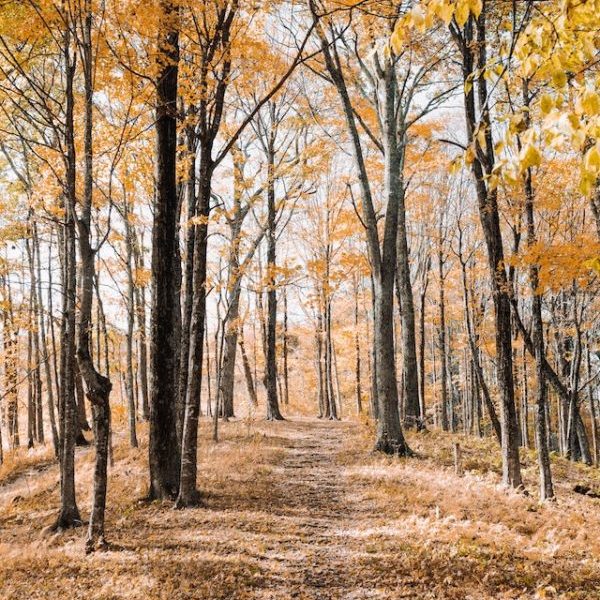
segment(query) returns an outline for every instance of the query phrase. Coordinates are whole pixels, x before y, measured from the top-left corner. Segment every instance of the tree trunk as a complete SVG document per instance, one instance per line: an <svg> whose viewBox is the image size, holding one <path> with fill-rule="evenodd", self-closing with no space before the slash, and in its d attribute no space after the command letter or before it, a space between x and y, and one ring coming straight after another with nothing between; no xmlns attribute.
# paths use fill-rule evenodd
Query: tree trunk
<svg viewBox="0 0 600 600"><path fill-rule="evenodd" d="M363 413L362 400L361 375L361 352L359 328L359 307L358 286L357 275L354 278L354 296L355 302L354 311L355 345L355 390L357 415L359 415Z"/></svg>
<svg viewBox="0 0 600 600"><path fill-rule="evenodd" d="M425 303L427 290L429 281L430 259L428 256L420 292L419 321L419 395L420 413L422 417L421 427L426 428L425 384L425 313L426 307Z"/></svg>
<svg viewBox="0 0 600 600"><path fill-rule="evenodd" d="M85 383L87 396L92 404L96 450L92 506L86 543L86 551L91 552L98 546L103 548L106 544L104 537L104 519L106 500L109 433L109 398L112 387L110 380L98 372L94 365L91 353L92 312L94 293L95 267L95 251L91 244L91 222L93 179L93 150L92 127L93 72L91 31L92 21L91 0L86 0L84 6L85 13L82 28L82 51L84 75L85 103L84 145L85 156L84 195L80 216L77 222L79 237L79 247L81 280L77 345L77 356L79 371ZM69 204L75 213L76 198L75 187L69 189ZM71 158L75 159L74 150Z"/></svg>
<svg viewBox="0 0 600 600"><path fill-rule="evenodd" d="M501 441L504 484L516 488L522 485L519 457L518 432L514 394L514 386L512 364L512 341L510 292L505 265L496 189L487 188L486 176L491 173L495 163L487 86L484 72L487 63L486 20L487 4L484 8L477 19L470 17L466 24L462 35L454 30L463 58L465 117L469 143L473 142L477 148L476 156L471 165L478 201L480 218L486 245L495 314L495 335L497 372L501 401ZM476 138L476 127L483 131L485 143L481 144ZM473 83L474 78L477 84L477 109Z"/></svg>
<svg viewBox="0 0 600 600"><path fill-rule="evenodd" d="M200 501L200 495L197 489L197 445L204 342L204 330L206 315L206 279L208 228L212 173L212 164L209 158L210 150L203 147L201 151L199 210L201 218L194 235L193 282L194 295L190 327L190 346L188 370L188 380L186 388L185 409L182 437L180 486L176 504L177 508L196 506ZM217 405L219 402L218 383L217 385ZM220 363L218 357L215 362Z"/></svg>
<svg viewBox="0 0 600 600"><path fill-rule="evenodd" d="M59 412L61 449L60 454L60 471L61 487L60 512L52 529L61 530L82 524L75 497L75 439L77 420L77 410L75 396L75 387L76 367L75 363L76 325L76 236L75 229L76 167L73 112L74 106L73 82L75 71L75 60L71 53L71 36L68 23L65 28L63 44L66 92L65 143L67 151L64 195L66 212L62 238L63 246L63 317L61 327L61 378Z"/></svg>
<svg viewBox="0 0 600 600"><path fill-rule="evenodd" d="M592 431L592 446L593 450L592 457L594 466L598 466L599 455L598 430L598 425L596 407L596 402L594 396L594 383L590 382L588 386L588 398ZM590 380L592 376L591 371L591 359L589 333L586 336L586 375Z"/></svg>
<svg viewBox="0 0 600 600"><path fill-rule="evenodd" d="M258 403L252 372L246 351L243 336L243 332L241 329L238 342L240 349L246 384L249 398L253 406L256 407Z"/></svg>
<svg viewBox="0 0 600 600"><path fill-rule="evenodd" d="M197 143L194 127L188 126L185 131L188 166L185 186L187 201L187 223L185 244L183 285L184 289L182 305L182 321L180 365L178 399L178 422L183 423L183 418L189 373L190 334L194 294L193 278L194 274L194 257L196 226L191 220L197 216L198 202L196 190L196 151Z"/></svg>
<svg viewBox="0 0 600 600"><path fill-rule="evenodd" d="M85 398L84 385L77 361L74 363L75 373L75 388L76 410L77 415L76 424L76 446L88 446L89 444L84 434L84 431L90 431L91 427L88 423L85 402Z"/></svg>
<svg viewBox="0 0 600 600"><path fill-rule="evenodd" d="M422 429L424 416L420 411L419 392L418 369L416 347L414 301L410 272L408 240L406 221L405 196L403 187L399 196L397 245L397 282L401 322L403 367L402 372L404 408L404 426L411 428Z"/></svg>
<svg viewBox="0 0 600 600"><path fill-rule="evenodd" d="M394 69L388 60L382 79L384 88L383 129L385 162L384 169L384 193L386 200L386 212L382 246L379 265L375 268L374 279L375 289L374 336L377 370L377 391L379 404L376 442L375 449L388 454L410 455L411 452L404 438L399 418L394 343L394 326L393 311L394 289L397 261L398 219L403 191L402 172L403 156L398 145L398 135L396 129L395 106L397 83Z"/></svg>
<svg viewBox="0 0 600 600"><path fill-rule="evenodd" d="M370 408L371 416L374 420L378 420L379 412L379 405L377 389L377 358L375 348L374 334L375 324L375 290L374 279L371 273L370 279L371 287L371 310L372 318L371 320L373 335L369 337L369 327L367 331L369 339L370 354L369 356L370 378Z"/></svg>
<svg viewBox="0 0 600 600"><path fill-rule="evenodd" d="M471 311L469 305L469 293L467 279L467 263L462 254L462 230L459 229L459 248L458 255L461 266L461 270L463 294L463 301L464 315L468 341L471 355L471 359L475 377L475 398L477 402L479 411L479 398L480 392L483 394L485 406L491 421L494 432L499 443L501 443L501 426L497 416L495 407L491 398L484 376L483 369L481 365L479 348L477 346L477 340L476 325L471 317ZM477 424L480 428L479 412L477 414Z"/></svg>
<svg viewBox="0 0 600 600"><path fill-rule="evenodd" d="M126 344L126 361L127 371L125 380L128 405L128 419L130 444L132 448L138 448L138 443L136 429L136 406L134 394L135 384L135 379L133 359L134 334L136 306L135 305L135 284L133 274L133 237L131 232L132 224L130 223L128 202L127 198L124 198L123 209L123 214L126 236L126 260L125 258L127 277L127 321Z"/></svg>
<svg viewBox="0 0 600 600"><path fill-rule="evenodd" d="M398 412L398 393L395 366L393 322L393 301L397 254L398 216L403 188L401 177L403 164L403 154L399 152L396 116L396 102L397 83L393 66L387 58L381 80L384 91L382 118L384 133L385 177L385 192L386 206L383 242L380 246L377 220L361 143L355 116L335 45L328 42L312 0L308 0L326 66L340 98L352 145L362 196L362 209L367 237L367 244L373 277L374 326L373 339L373 372L375 376L377 400L376 409L378 421L375 449L386 453L411 454L410 450L404 439ZM404 137L405 132L400 132L400 138Z"/></svg>
<svg viewBox="0 0 600 600"><path fill-rule="evenodd" d="M276 217L275 194L275 167L274 163L275 155L275 131L271 129L267 155L268 182L267 187L267 208L268 212L267 221L267 322L266 345L265 385L267 393L267 420L283 420L279 407L277 388L277 367L276 344L277 309L276 274Z"/></svg>
<svg viewBox="0 0 600 600"><path fill-rule="evenodd" d="M27 432L28 440L27 445L28 449L33 448L36 428L36 406L33 358L33 340L32 331L33 319L32 300L31 285L30 288L28 314L27 341L27 362L26 366L27 378ZM29 246L29 240L27 240L27 246ZM29 261L31 265L31 255Z"/></svg>
<svg viewBox="0 0 600 600"><path fill-rule="evenodd" d="M449 431L448 395L447 372L448 374L447 355L446 328L445 313L445 279L443 254L440 248L438 251L438 272L439 276L438 280L439 290L438 306L439 316L438 345L440 360L440 382L441 386L440 403L440 419L442 431Z"/></svg>
<svg viewBox="0 0 600 600"><path fill-rule="evenodd" d="M546 377L543 366L544 348L544 338L542 314L542 300L539 288L539 266L533 262L529 268L529 283L532 296L532 334L535 351L536 377L537 388L536 397L535 430L540 482L540 497L542 501L552 499L554 495L550 466L550 461L548 445L548 433L546 429L547 395ZM537 242L535 230L534 208L533 210L534 195L531 169L528 169L525 175L524 183L525 187L525 207L527 231L527 243L530 248L535 246ZM529 106L529 95L526 81L523 88L525 106Z"/></svg>
<svg viewBox="0 0 600 600"><path fill-rule="evenodd" d="M289 356L288 341L288 313L287 290L284 286L283 293L283 322L282 343L283 377L283 402L285 406L289 405L289 367L288 360Z"/></svg>
<svg viewBox="0 0 600 600"><path fill-rule="evenodd" d="M155 129L156 133L156 183L152 254L152 285L150 390L149 459L150 474L149 499L174 499L179 489L180 465L180 450L177 435L178 376L181 326L181 319L179 303L180 277L174 263L179 261L178 218L179 216L176 177L177 143L177 105L179 46L178 21L178 9L168 0L162 0L160 5L161 11L161 26L158 39L158 49L162 57L159 72L156 80L157 100Z"/></svg>
<svg viewBox="0 0 600 600"><path fill-rule="evenodd" d="M326 417L332 420L338 420L336 397L333 385L333 348L331 326L331 302L330 298L326 296L324 300L325 347L325 380L327 388L327 393L326 395L328 402L326 413Z"/></svg>
<svg viewBox="0 0 600 600"><path fill-rule="evenodd" d="M326 399L326 390L323 363L323 318L319 307L318 307L317 324L315 334L316 363L316 367L318 383L318 418L325 418L328 402Z"/></svg>
<svg viewBox="0 0 600 600"><path fill-rule="evenodd" d="M147 352L146 304L146 290L145 283L136 285L135 290L136 310L138 339L138 376L142 399L142 418L147 421L149 417L148 363ZM137 235L134 226L130 231L133 238L134 262L135 266L138 271L144 270L144 263L143 250L139 247Z"/></svg>
<svg viewBox="0 0 600 600"><path fill-rule="evenodd" d="M42 302L41 271L40 246L39 239L37 232L37 225L34 220L33 227L33 243L36 257L37 283L38 313L37 324L39 328L40 338L41 354L40 359L44 366L44 370L46 386L48 416L51 426L52 437L54 450L57 457L59 452L59 442L56 422L54 392L53 380L46 336L46 330L45 317ZM49 319L52 320L53 316L50 312Z"/></svg>
<svg viewBox="0 0 600 600"><path fill-rule="evenodd" d="M521 438L522 444L525 448L529 448L530 443L528 426L529 416L528 401L529 403L528 375L527 368L526 351L523 346L522 353L522 396L520 416L521 420Z"/></svg>
<svg viewBox="0 0 600 600"><path fill-rule="evenodd" d="M239 306L241 287L236 285L230 296L227 317L226 332L224 340L223 361L221 366L220 389L222 408L222 417L226 419L234 417L234 398L235 376L235 368L238 340L238 328Z"/></svg>

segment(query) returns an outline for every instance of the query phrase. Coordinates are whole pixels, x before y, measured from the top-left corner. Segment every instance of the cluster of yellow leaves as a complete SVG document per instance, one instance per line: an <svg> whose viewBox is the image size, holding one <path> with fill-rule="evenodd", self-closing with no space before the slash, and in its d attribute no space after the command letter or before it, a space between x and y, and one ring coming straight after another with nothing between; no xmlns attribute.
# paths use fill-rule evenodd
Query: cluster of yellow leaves
<svg viewBox="0 0 600 600"><path fill-rule="evenodd" d="M477 18L483 9L483 0L429 0L416 3L413 8L400 18L390 39L390 45L395 53L399 53L403 47L412 28L423 31L431 27L439 19L447 25L454 19L461 28L472 15Z"/></svg>
<svg viewBox="0 0 600 600"><path fill-rule="evenodd" d="M580 190L585 195L591 195L595 189L600 170L600 154L597 144L600 139L600 96L597 91L600 78L589 73L600 47L600 0L565 0L560 3L551 3L532 19L518 41L514 54L520 62L520 75L545 85L547 91L538 98L537 105L543 119L544 142L557 150L573 150L582 156Z"/></svg>
<svg viewBox="0 0 600 600"><path fill-rule="evenodd" d="M595 257L585 262L584 265L591 269L595 270L600 276L600 259L599 257Z"/></svg>
<svg viewBox="0 0 600 600"><path fill-rule="evenodd" d="M490 188L496 188L501 181L509 186L522 187L524 173L544 162L543 149L579 157L579 191L586 197L598 192L600 179L600 79L593 69L600 49L600 0L557 0L542 4L531 14L524 31L518 30L508 18L500 23L501 30L511 33L516 44L501 43L499 48L500 62L496 57L486 68L485 78L495 75L503 78L507 86L520 89L523 80L528 80L537 91L532 106L507 116L495 115L501 124L502 139L495 145L496 162L493 172L486 174ZM462 28L471 16L478 18L483 8L481 0L422 0L399 19L390 41L392 52L401 53L412 30L425 31L437 22ZM477 130L463 155L454 159L449 166L451 174L474 161L478 148L486 149L485 131ZM580 254L579 267L600 272L600 258L581 261ZM560 259L552 252L555 261Z"/></svg>
<svg viewBox="0 0 600 600"><path fill-rule="evenodd" d="M510 264L525 268L533 264L539 268L539 292L550 290L556 292L570 287L575 280L582 289L587 288L596 276L595 271L600 272L600 258L595 257L598 251L598 244L591 238L584 235L563 241L537 242L510 259Z"/></svg>

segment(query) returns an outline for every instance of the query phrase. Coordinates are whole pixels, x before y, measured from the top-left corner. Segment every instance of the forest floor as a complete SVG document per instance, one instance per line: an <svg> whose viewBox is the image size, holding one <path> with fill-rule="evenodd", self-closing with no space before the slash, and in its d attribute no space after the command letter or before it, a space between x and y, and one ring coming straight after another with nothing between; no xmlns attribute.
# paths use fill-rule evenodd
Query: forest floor
<svg viewBox="0 0 600 600"><path fill-rule="evenodd" d="M507 491L498 484L499 453L493 442L440 433L411 434L410 441L419 458L399 459L371 454L372 433L364 423L294 418L284 422L236 421L222 425L219 445L208 441L210 425L203 421L199 480L203 491L204 507L175 511L169 504L140 502L146 487L146 445L132 451L124 439L115 441L115 465L111 471L107 521L110 550L85 556L82 529L60 535L49 535L46 528L56 513L59 489L57 467L48 460L48 452L39 452L20 470L6 465L0 472L0 599L241 599L356 599L437 598L460 599L511 598L600 598L600 501L571 492L574 483L585 483L597 489L599 482L597 471L553 458L559 501L540 507L535 492L536 469L533 453L524 453L523 465L530 496ZM84 516L89 509L93 451L78 450L78 494ZM459 440L464 449L465 476L457 476L452 469L452 443Z"/></svg>

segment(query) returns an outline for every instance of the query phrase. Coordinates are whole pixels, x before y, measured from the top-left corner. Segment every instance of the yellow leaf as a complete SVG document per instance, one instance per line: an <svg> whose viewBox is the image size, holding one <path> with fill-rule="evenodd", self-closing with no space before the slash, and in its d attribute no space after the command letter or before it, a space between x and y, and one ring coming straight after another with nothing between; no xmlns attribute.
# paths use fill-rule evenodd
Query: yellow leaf
<svg viewBox="0 0 600 600"><path fill-rule="evenodd" d="M469 77L465 83L464 84L464 94L467 95L472 91L473 86L473 82L471 76L469 76Z"/></svg>
<svg viewBox="0 0 600 600"><path fill-rule="evenodd" d="M465 152L464 156L464 160L465 164L469 165L472 164L475 158L475 151L472 144L471 143Z"/></svg>
<svg viewBox="0 0 600 600"><path fill-rule="evenodd" d="M585 155L584 162L585 170L590 173L596 175L600 174L600 152L598 148L597 144L595 144L587 151Z"/></svg>
<svg viewBox="0 0 600 600"><path fill-rule="evenodd" d="M495 174L493 174L489 177L488 182L488 189L491 191L497 189L499 182L499 176Z"/></svg>
<svg viewBox="0 0 600 600"><path fill-rule="evenodd" d="M584 173L580 181L579 186L579 190L584 197L590 197L594 191L595 187L596 177L590 177L588 173Z"/></svg>
<svg viewBox="0 0 600 600"><path fill-rule="evenodd" d="M543 114L546 115L553 109L554 103L552 97L548 94L543 94L540 99L540 108Z"/></svg>
<svg viewBox="0 0 600 600"><path fill-rule="evenodd" d="M464 0L459 0L456 5L454 16L457 23L462 28L466 23L469 17L470 9L468 1Z"/></svg>
<svg viewBox="0 0 600 600"><path fill-rule="evenodd" d="M523 171L532 167L537 166L541 163L542 156L537 147L532 144L528 144L523 147L519 155L519 163L520 167Z"/></svg>
<svg viewBox="0 0 600 600"><path fill-rule="evenodd" d="M510 133L515 134L521 133L527 129L525 118L523 113L519 112L511 116L509 126Z"/></svg>
<svg viewBox="0 0 600 600"><path fill-rule="evenodd" d="M537 69L539 65L539 57L536 55L531 55L526 58L523 62L521 67L524 75L527 77L531 77Z"/></svg>
<svg viewBox="0 0 600 600"><path fill-rule="evenodd" d="M552 82L555 87L559 89L564 88L567 83L567 76L565 70L559 69L561 70L555 70L552 74Z"/></svg>
<svg viewBox="0 0 600 600"><path fill-rule="evenodd" d="M600 98L598 94L594 91L588 88L586 88L580 98L580 104L583 110L587 115L594 116L600 114Z"/></svg>
<svg viewBox="0 0 600 600"><path fill-rule="evenodd" d="M405 33L398 24L395 29L390 39L390 43L394 51L397 55L401 50L405 40Z"/></svg>
<svg viewBox="0 0 600 600"><path fill-rule="evenodd" d="M441 3L439 7L437 7L437 14L442 21L447 25L449 25L454 15L454 5L451 3L446 1Z"/></svg>
<svg viewBox="0 0 600 600"><path fill-rule="evenodd" d="M425 20L425 14L422 7L418 3L411 12L412 21L416 27L421 27Z"/></svg>
<svg viewBox="0 0 600 600"><path fill-rule="evenodd" d="M450 174L455 174L459 171L462 166L463 162L462 157L457 157L451 161L448 167L448 170Z"/></svg>
<svg viewBox="0 0 600 600"><path fill-rule="evenodd" d="M482 0L469 0L468 5L469 3L469 8L471 12L475 17L476 18L478 18L481 13L483 8L483 4Z"/></svg>
<svg viewBox="0 0 600 600"><path fill-rule="evenodd" d="M484 149L485 151L486 145L486 140L485 129L483 128L479 128L476 135L476 138L479 144L480 148Z"/></svg>
<svg viewBox="0 0 600 600"><path fill-rule="evenodd" d="M590 259L584 262L584 265L594 270L599 274L600 274L600 257L595 257L597 258Z"/></svg>

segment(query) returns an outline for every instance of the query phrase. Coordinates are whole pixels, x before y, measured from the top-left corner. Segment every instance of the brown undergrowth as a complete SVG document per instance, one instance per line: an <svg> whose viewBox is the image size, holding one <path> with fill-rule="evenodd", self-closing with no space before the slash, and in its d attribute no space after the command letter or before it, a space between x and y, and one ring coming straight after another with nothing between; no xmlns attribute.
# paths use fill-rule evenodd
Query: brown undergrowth
<svg viewBox="0 0 600 600"><path fill-rule="evenodd" d="M0 599L50 598L129 599L246 598L274 599L451 598L600 598L600 543L596 534L600 527L600 501L571 492L574 482L596 487L599 478L595 470L554 458L559 498L555 504L539 506L535 491L536 470L534 453L524 453L523 463L529 496L506 491L499 484L498 450L493 441L432 432L408 436L419 458L397 459L372 454L370 433L364 424L297 419L284 422L237 421L221 425L222 441L216 445L210 441L210 423L203 421L199 466L204 507L177 512L168 504L139 502L146 490L146 445L135 451L127 447L126 439L115 438L115 466L111 469L107 524L111 550L85 557L82 530L49 537L42 532L57 510L58 483L56 466L32 459L25 470L0 477ZM78 488L80 507L85 515L89 509L93 451L78 450ZM452 444L458 440L463 447L465 475L461 478L453 473Z"/></svg>

